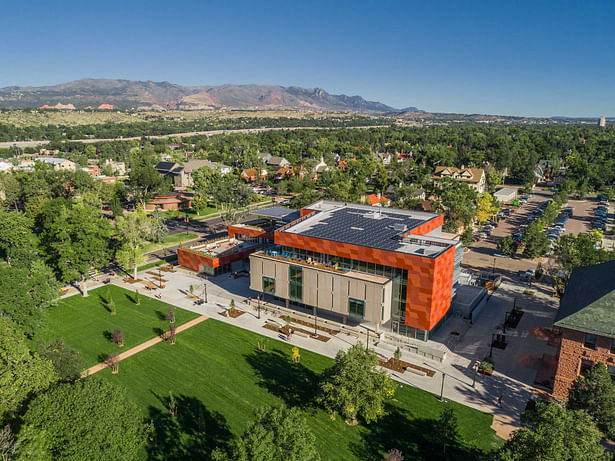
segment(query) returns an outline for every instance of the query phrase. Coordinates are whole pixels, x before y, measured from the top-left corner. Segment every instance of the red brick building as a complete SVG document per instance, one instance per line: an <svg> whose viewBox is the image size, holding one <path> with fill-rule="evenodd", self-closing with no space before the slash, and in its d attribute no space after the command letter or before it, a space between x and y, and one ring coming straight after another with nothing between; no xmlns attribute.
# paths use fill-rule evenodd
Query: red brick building
<svg viewBox="0 0 615 461"><path fill-rule="evenodd" d="M598 362L603 362L607 367L611 375L615 378L615 261L575 269L572 273L565 293L561 300L559 309L553 325L561 330L561 343L559 351L553 393L555 397L564 399L568 398L568 390L575 379Z"/></svg>

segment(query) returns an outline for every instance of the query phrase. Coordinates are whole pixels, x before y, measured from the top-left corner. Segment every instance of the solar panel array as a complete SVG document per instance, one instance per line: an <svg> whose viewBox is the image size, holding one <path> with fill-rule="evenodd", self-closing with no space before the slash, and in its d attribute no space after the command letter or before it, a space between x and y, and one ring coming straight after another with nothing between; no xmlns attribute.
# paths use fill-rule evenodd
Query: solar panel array
<svg viewBox="0 0 615 461"><path fill-rule="evenodd" d="M397 250L401 246L400 235L404 233L394 229L395 225L403 224L407 226L407 232L425 222L425 219L419 219L401 214L388 213L382 209L379 217L374 218L375 211L352 208L342 208L328 212L318 221L311 224L307 221L300 224L302 230L295 231L291 228L290 230L300 235L344 243L393 251Z"/></svg>

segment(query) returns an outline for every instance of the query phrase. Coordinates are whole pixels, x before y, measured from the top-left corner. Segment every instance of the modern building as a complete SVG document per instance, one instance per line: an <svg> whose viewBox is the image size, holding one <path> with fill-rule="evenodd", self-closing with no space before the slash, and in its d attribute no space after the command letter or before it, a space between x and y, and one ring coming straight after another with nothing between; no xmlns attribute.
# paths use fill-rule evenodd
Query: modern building
<svg viewBox="0 0 615 461"><path fill-rule="evenodd" d="M272 242L274 229L278 228L300 217L298 210L288 209L280 207L272 207L259 210L254 210L250 213L257 218L248 224L236 224L228 226L228 237L198 243L189 247L178 249L178 264L198 272L213 276L229 271L242 269L245 261L249 255Z"/></svg>
<svg viewBox="0 0 615 461"><path fill-rule="evenodd" d="M250 255L250 287L268 298L335 317L345 322L359 324L381 331L388 331L425 341L447 316L460 272L462 248L458 241L440 237L444 216L430 213L327 201L320 201L300 210L300 218L275 230L273 234L274 245Z"/></svg>
<svg viewBox="0 0 615 461"><path fill-rule="evenodd" d="M553 393L556 398L568 398L568 391L574 380L586 370L591 368L598 362L603 362L607 367L610 374L615 378L615 260L604 263L574 269L569 280L565 293L560 302L560 306L554 321L554 327L559 328L561 336Z"/></svg>
<svg viewBox="0 0 615 461"><path fill-rule="evenodd" d="M601 116L599 119L599 124L598 122L599 127L605 128L606 126L606 118L605 116Z"/></svg>
<svg viewBox="0 0 615 461"><path fill-rule="evenodd" d="M475 168L460 168L444 166L437 166L433 176L434 182L445 177L449 177L455 179L456 181L463 182L476 189L479 194L485 191L486 183L486 177L483 169Z"/></svg>

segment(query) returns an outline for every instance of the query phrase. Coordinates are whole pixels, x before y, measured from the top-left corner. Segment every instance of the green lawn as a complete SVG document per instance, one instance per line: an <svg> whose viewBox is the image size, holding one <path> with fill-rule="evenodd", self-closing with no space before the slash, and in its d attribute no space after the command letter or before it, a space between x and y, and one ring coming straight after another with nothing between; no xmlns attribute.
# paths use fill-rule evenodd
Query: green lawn
<svg viewBox="0 0 615 461"><path fill-rule="evenodd" d="M134 292L112 285L89 291L89 296L84 298L79 294L60 300L57 305L50 309L47 327L36 336L35 341L57 338L64 338L69 346L81 352L83 358L88 366L96 364L112 352L120 352L154 337L168 329L168 323L165 319L169 305L141 294L139 306L134 303ZM194 313L174 307L177 325L181 324L198 316ZM110 341L110 335L116 327L123 331L125 339L125 346L121 348ZM112 316L104 305L109 292L117 307L117 314ZM145 290L141 287L141 293Z"/></svg>
<svg viewBox="0 0 615 461"><path fill-rule="evenodd" d="M267 338L267 353L256 352L256 342L260 335L210 319L178 335L176 345L161 343L121 362L119 375L112 375L108 369L99 373L106 379L124 385L143 411L143 415L154 422L156 430L156 443L149 447L143 458L173 460L206 459L213 448L242 433L253 416L253 410L259 406L281 404L301 407L316 438L323 460L377 460L390 448L401 449L406 459L437 459L442 447L434 434L434 426L443 405L434 395L408 386L398 386L395 397L388 408L388 415L381 421L370 425L348 426L339 418L334 422L314 404L319 374L332 363L331 359L305 350L301 350L301 364L291 364L291 345ZM478 450L490 450L503 444L491 428L492 416L455 403L449 403L454 409L459 421L460 443L455 450L447 450L448 459L481 459ZM92 351L88 334L82 334L73 328L64 328L71 345L81 344L84 350ZM171 390L178 403L178 416L171 418L165 406Z"/></svg>
<svg viewBox="0 0 615 461"><path fill-rule="evenodd" d="M165 237L162 242L155 243L151 242L146 244L143 249L145 254L154 251L167 247L198 238L197 234L186 232L182 232Z"/></svg>

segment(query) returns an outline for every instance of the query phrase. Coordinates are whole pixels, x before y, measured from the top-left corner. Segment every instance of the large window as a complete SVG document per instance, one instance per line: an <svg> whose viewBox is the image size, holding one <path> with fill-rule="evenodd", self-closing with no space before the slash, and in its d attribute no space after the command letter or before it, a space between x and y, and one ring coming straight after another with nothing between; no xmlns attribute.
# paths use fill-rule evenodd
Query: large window
<svg viewBox="0 0 615 461"><path fill-rule="evenodd" d="M353 318L363 319L364 317L365 305L364 301L352 298L349 298L349 316Z"/></svg>
<svg viewBox="0 0 615 461"><path fill-rule="evenodd" d="M270 277L263 276L262 279L263 292L267 294L274 295L275 295L275 279Z"/></svg>
<svg viewBox="0 0 615 461"><path fill-rule="evenodd" d="M289 266L289 299L293 301L302 302L302 268L295 266Z"/></svg>
<svg viewBox="0 0 615 461"><path fill-rule="evenodd" d="M593 363L591 360L585 359L581 359L580 372L581 375L585 374L585 373L593 368Z"/></svg>
<svg viewBox="0 0 615 461"><path fill-rule="evenodd" d="M587 333L586 332L585 337L584 346L588 348L595 349L596 345L596 335Z"/></svg>

